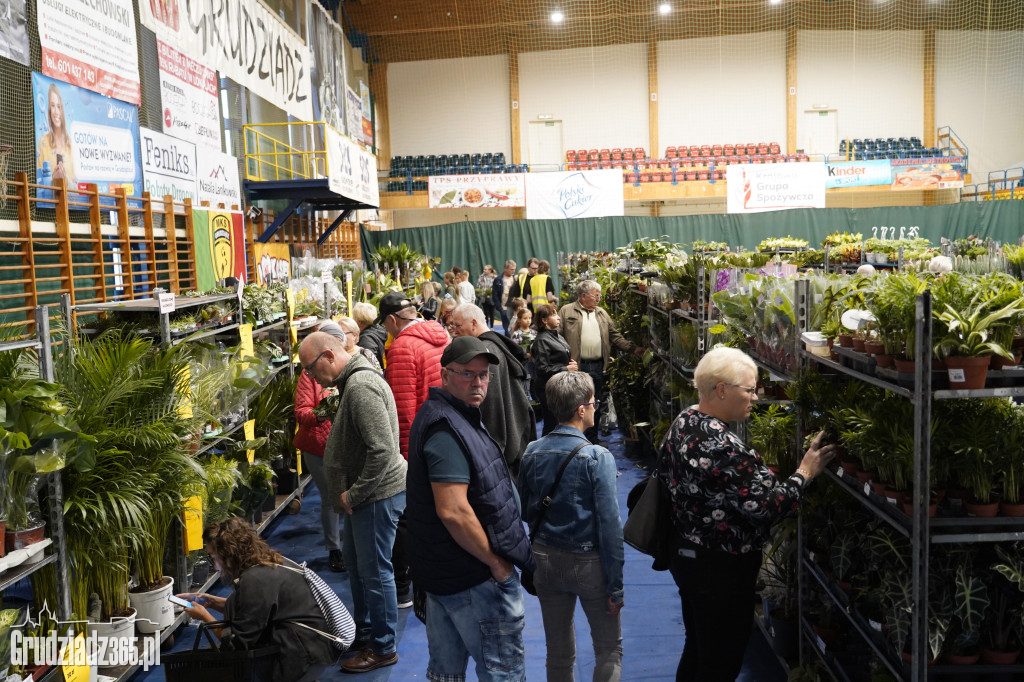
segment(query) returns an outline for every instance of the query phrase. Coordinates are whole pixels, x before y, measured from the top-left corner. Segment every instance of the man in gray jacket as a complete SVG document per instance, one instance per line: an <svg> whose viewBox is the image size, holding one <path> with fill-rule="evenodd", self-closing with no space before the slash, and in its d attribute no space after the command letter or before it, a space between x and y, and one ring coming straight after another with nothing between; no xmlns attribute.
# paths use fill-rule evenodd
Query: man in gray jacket
<svg viewBox="0 0 1024 682"><path fill-rule="evenodd" d="M343 551L353 596L353 616L357 625L356 641L350 648L358 654L342 663L343 672L364 672L398 663L396 636L398 620L397 597L391 556L398 520L406 505L405 485L407 465L399 450L399 431L395 402L388 384L361 354L348 355L341 340L322 332L314 332L304 339L298 351L304 371L322 386L337 386L341 401L326 444L323 464L328 491L322 504L332 504L337 511L347 514L343 535Z"/></svg>

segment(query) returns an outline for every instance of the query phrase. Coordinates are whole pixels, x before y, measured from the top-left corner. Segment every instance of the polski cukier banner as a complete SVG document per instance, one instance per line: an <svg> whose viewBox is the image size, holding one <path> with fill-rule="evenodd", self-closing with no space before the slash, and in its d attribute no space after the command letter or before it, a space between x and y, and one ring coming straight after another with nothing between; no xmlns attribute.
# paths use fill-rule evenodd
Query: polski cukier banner
<svg viewBox="0 0 1024 682"><path fill-rule="evenodd" d="M289 245L281 243L268 243L254 242L253 247L253 254L257 284L264 286L271 283L287 280L290 276L290 266L291 258Z"/></svg>
<svg viewBox="0 0 1024 682"><path fill-rule="evenodd" d="M141 93L134 12L131 0L40 0L37 4L37 19L42 58L42 73L101 94L138 105L141 101Z"/></svg>
<svg viewBox="0 0 1024 682"><path fill-rule="evenodd" d="M428 178L428 195L430 208L480 208L503 207L523 207L526 203L525 180L526 174L487 174L432 176Z"/></svg>
<svg viewBox="0 0 1024 682"><path fill-rule="evenodd" d="M960 188L964 186L963 176L965 163L965 157L936 157L917 159L897 159L891 161L892 169L892 190L925 190Z"/></svg>
<svg viewBox="0 0 1024 682"><path fill-rule="evenodd" d="M776 164L742 164L726 166L727 190L727 213L753 213L798 208L825 208L825 168L823 162L801 162Z"/></svg>
<svg viewBox="0 0 1024 682"><path fill-rule="evenodd" d="M624 196L621 170L610 169L604 170L536 173L526 174L526 219L561 219L618 216L624 215Z"/></svg>
<svg viewBox="0 0 1024 682"><path fill-rule="evenodd" d="M196 147L192 143L144 128L140 128L140 146L143 171L144 189L154 198L162 198L167 195L172 196L175 202L181 202L187 198L197 203L196 162Z"/></svg>
<svg viewBox="0 0 1024 682"><path fill-rule="evenodd" d="M32 81L37 159L36 177L39 184L50 185L55 178L63 177L69 188L77 189L94 182L101 193L112 193L119 188L124 188L128 196L139 196L143 185L141 164L139 160L139 131L136 107L33 72ZM112 199L103 198L103 203L112 203Z"/></svg>
<svg viewBox="0 0 1024 682"><path fill-rule="evenodd" d="M5 57L26 66L30 66L30 59L29 42L26 21L26 0L5 0L0 6L5 8L0 11L0 56Z"/></svg>
<svg viewBox="0 0 1024 682"><path fill-rule="evenodd" d="M197 147L197 168L198 202L208 202L211 208L223 204L225 208L242 207L242 201L239 178L238 161L235 157L202 147Z"/></svg>
<svg viewBox="0 0 1024 682"><path fill-rule="evenodd" d="M219 89L216 71L205 66L162 41L156 40L159 65L161 97L163 108L163 133L191 142L199 147L222 151L221 126L218 97Z"/></svg>
<svg viewBox="0 0 1024 682"><path fill-rule="evenodd" d="M380 202L375 157L351 140L332 128L326 127L327 147L328 179L330 191L347 198L359 201L369 206L378 207Z"/></svg>
<svg viewBox="0 0 1024 682"><path fill-rule="evenodd" d="M301 38L275 14L258 0L140 0L140 20L161 40L250 90L268 102L303 121L312 120L309 50Z"/></svg>
<svg viewBox="0 0 1024 682"><path fill-rule="evenodd" d="M245 245L243 227L243 216L241 212L194 208L193 217L195 260L198 291L206 291L216 286L217 282L230 276L244 282L246 277Z"/></svg>

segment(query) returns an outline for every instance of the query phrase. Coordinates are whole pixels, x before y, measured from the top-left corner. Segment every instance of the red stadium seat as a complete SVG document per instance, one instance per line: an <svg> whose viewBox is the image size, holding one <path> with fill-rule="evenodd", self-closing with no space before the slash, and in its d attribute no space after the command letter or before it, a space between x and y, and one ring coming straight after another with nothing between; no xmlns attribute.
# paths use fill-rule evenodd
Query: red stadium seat
<svg viewBox="0 0 1024 682"><path fill-rule="evenodd" d="M597 162L600 160L599 153L598 149L590 149L588 152L588 160L591 162Z"/></svg>
<svg viewBox="0 0 1024 682"><path fill-rule="evenodd" d="M685 174L685 181L693 181L697 180L697 172L692 170L688 170Z"/></svg>
<svg viewBox="0 0 1024 682"><path fill-rule="evenodd" d="M646 158L646 152L644 148L640 147L634 149L634 156L638 159L642 159Z"/></svg>
<svg viewBox="0 0 1024 682"><path fill-rule="evenodd" d="M676 158L677 149L673 146L668 146L670 147L666 147L665 158L672 159Z"/></svg>
<svg viewBox="0 0 1024 682"><path fill-rule="evenodd" d="M599 159L602 161L610 161L611 157L610 150L606 148L599 151Z"/></svg>
<svg viewBox="0 0 1024 682"><path fill-rule="evenodd" d="M622 156L622 150L619 148L613 148L611 151L611 157L613 161L621 161L623 157Z"/></svg>
<svg viewBox="0 0 1024 682"><path fill-rule="evenodd" d="M770 153L774 155L780 154L780 146L778 142L769 142Z"/></svg>
<svg viewBox="0 0 1024 682"><path fill-rule="evenodd" d="M565 160L571 163L576 161L576 154L575 150L566 150L566 156Z"/></svg>
<svg viewBox="0 0 1024 682"><path fill-rule="evenodd" d="M726 144L723 148L723 154L728 157L731 157L735 155L735 150L734 145L730 144Z"/></svg>
<svg viewBox="0 0 1024 682"><path fill-rule="evenodd" d="M633 150L629 148L623 148L622 153L622 157L624 161L633 161L634 157Z"/></svg>

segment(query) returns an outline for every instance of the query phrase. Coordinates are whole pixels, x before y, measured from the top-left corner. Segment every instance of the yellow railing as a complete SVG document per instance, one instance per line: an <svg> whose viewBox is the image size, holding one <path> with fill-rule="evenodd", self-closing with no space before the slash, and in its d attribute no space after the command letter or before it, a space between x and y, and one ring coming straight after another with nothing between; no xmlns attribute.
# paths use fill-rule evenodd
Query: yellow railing
<svg viewBox="0 0 1024 682"><path fill-rule="evenodd" d="M274 123L252 124L243 126L245 159L245 172L247 180L262 181L327 178L326 124L322 122L300 122L296 123Z"/></svg>

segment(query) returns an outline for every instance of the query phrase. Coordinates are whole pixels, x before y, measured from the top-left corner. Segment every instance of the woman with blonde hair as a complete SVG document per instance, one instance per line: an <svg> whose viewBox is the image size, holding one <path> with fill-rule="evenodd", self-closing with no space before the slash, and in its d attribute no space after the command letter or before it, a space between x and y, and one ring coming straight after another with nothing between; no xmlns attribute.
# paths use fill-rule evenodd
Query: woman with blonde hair
<svg viewBox="0 0 1024 682"><path fill-rule="evenodd" d="M77 188L72 145L70 137L67 129L64 104L58 88L55 83L50 83L48 90L48 97L47 120L49 132L39 138L37 168L42 168L44 162L49 164L52 179L64 178L69 189Z"/></svg>

